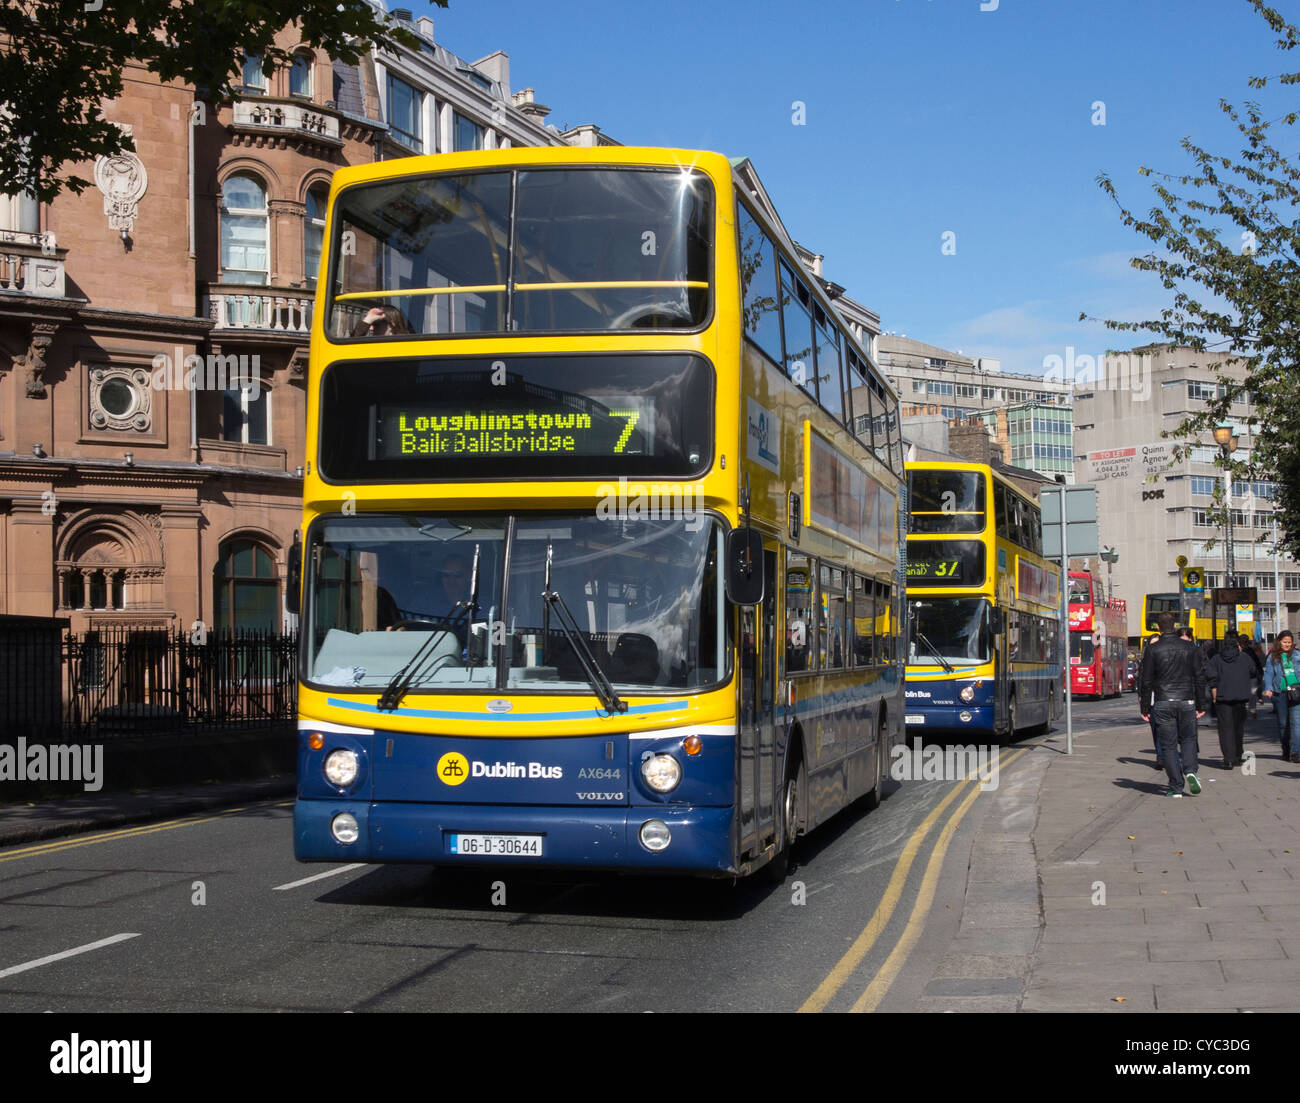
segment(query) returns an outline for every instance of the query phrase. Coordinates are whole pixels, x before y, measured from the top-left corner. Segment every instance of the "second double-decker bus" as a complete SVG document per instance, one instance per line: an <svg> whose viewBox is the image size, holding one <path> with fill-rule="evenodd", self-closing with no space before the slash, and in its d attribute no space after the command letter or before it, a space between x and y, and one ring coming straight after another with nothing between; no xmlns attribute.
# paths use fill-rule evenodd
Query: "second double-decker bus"
<svg viewBox="0 0 1300 1103"><path fill-rule="evenodd" d="M895 394L799 259L750 166L709 152L624 148L512 149L409 158L339 171L333 183L311 352L301 600L300 736L294 848L300 860L517 865L735 876L782 869L792 841L862 796L877 800L903 722L899 508L903 467Z"/></svg>
<svg viewBox="0 0 1300 1103"><path fill-rule="evenodd" d="M1104 698L1121 694L1126 686L1127 638L1127 604L1121 600L1105 598L1100 579L1089 571L1069 571L1068 576L1069 657L1071 693L1076 696Z"/></svg>
<svg viewBox="0 0 1300 1103"><path fill-rule="evenodd" d="M964 462L920 461L907 463L909 525L907 540L908 659L906 672L907 726L916 730L981 734L985 737L1011 737L1023 729L1045 729L1056 716L1063 691L1060 657L1060 587L1058 570L1043 558L1040 508L991 466Z"/></svg>

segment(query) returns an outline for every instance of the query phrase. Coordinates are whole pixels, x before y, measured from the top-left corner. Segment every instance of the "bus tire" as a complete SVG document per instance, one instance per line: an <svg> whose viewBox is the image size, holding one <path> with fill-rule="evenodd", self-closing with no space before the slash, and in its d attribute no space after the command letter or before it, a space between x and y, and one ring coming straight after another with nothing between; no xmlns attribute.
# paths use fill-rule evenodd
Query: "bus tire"
<svg viewBox="0 0 1300 1103"><path fill-rule="evenodd" d="M878 718L877 739L877 762L875 786L865 795L864 802L865 808L869 811L873 811L879 807L883 796L883 781L885 773L884 758L886 751L885 745L888 731L886 710L882 707Z"/></svg>
<svg viewBox="0 0 1300 1103"><path fill-rule="evenodd" d="M777 852L768 864L761 871L765 879L772 884L782 884L788 874L792 846L798 831L800 808L800 798L805 782L803 761L797 750L792 748L792 754L787 764L781 798L781 822L780 839Z"/></svg>

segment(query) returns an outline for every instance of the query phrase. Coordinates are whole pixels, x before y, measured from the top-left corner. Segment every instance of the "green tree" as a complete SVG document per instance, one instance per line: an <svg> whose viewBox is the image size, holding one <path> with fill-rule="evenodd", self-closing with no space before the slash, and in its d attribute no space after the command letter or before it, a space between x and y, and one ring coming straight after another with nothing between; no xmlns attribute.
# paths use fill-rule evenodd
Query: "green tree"
<svg viewBox="0 0 1300 1103"><path fill-rule="evenodd" d="M178 79L195 86L210 103L228 102L247 56L261 55L263 72L268 76L292 61L287 50L274 46L275 33L293 22L299 28L302 42L351 64L372 46L417 45L414 36L359 0L0 0L0 150L0 194L30 193L47 203L65 188L78 193L90 184L84 177L64 174L64 167L133 148L131 140L102 116L101 102L121 94L125 63L136 60L165 81ZM448 0L433 0L444 8Z"/></svg>
<svg viewBox="0 0 1300 1103"><path fill-rule="evenodd" d="M1124 206L1108 174L1097 178L1102 190L1116 201L1123 223L1149 239L1158 250L1131 260L1134 269L1155 273L1174 300L1157 318L1136 322L1104 321L1111 330L1158 334L1164 340L1206 353L1207 365L1219 372L1229 359L1246 368L1244 381L1222 376L1224 394L1168 434L1182 439L1178 452L1185 456L1194 441L1207 440L1215 424L1231 420L1232 403L1245 392L1252 396L1257 414L1249 420L1256 440L1250 464L1228 462L1234 477L1278 479L1279 525L1286 530L1285 548L1300 559L1300 220L1295 216L1300 199L1300 167L1286 147L1295 141L1300 112L1290 111L1269 121L1261 104L1248 101L1241 110L1222 99L1219 106L1237 127L1245 144L1236 159L1213 153L1185 137L1180 144L1195 164L1192 172L1174 175L1143 167L1140 173L1151 178L1158 202L1143 219ZM1300 31L1262 0L1246 0L1278 36L1277 47L1286 52L1300 44ZM1281 85L1300 83L1300 73L1285 73L1274 79ZM1271 78L1254 77L1249 87L1262 90Z"/></svg>

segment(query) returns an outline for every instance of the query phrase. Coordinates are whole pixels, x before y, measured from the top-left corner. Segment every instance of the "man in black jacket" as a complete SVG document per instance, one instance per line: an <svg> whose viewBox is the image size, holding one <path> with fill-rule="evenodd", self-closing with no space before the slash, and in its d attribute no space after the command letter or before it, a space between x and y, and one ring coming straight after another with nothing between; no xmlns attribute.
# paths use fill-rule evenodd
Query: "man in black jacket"
<svg viewBox="0 0 1300 1103"><path fill-rule="evenodd" d="M1176 636L1174 613L1159 614L1157 621L1162 635L1149 644L1144 654L1140 674L1139 699L1143 720L1153 718L1160 738L1162 756L1170 784L1166 796L1182 797L1185 784L1194 796L1201 792L1198 770L1197 722L1204 714L1208 701L1204 660L1195 644Z"/></svg>

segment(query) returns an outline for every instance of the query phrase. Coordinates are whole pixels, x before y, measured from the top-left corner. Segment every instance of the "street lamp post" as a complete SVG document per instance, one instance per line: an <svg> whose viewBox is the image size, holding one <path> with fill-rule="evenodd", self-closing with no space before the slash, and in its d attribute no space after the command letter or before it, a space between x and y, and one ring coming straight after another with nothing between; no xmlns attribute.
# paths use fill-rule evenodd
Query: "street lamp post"
<svg viewBox="0 0 1300 1103"><path fill-rule="evenodd" d="M1226 524L1227 544L1225 553L1226 585L1230 587L1235 586L1234 536L1232 513L1232 470L1230 464L1231 458L1238 445L1238 438L1233 432L1232 423L1219 423L1213 431L1214 439L1223 457L1225 474ZM1231 608L1230 620L1234 630L1236 609L1235 602Z"/></svg>
<svg viewBox="0 0 1300 1103"><path fill-rule="evenodd" d="M1107 564L1108 572L1108 600L1113 601L1113 566L1119 559L1119 553L1114 547L1104 547L1100 553L1100 558Z"/></svg>

